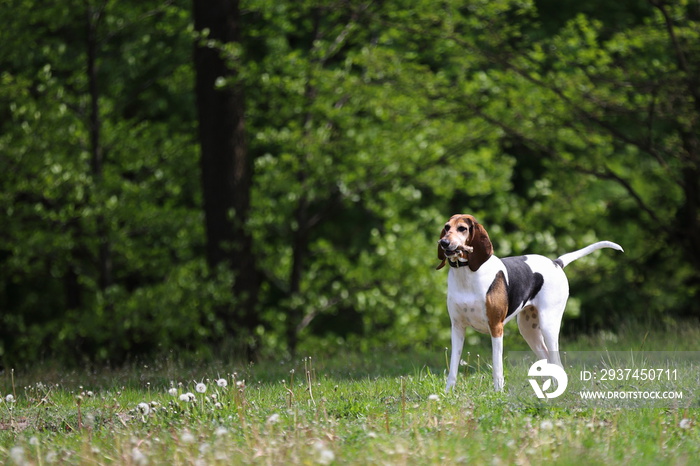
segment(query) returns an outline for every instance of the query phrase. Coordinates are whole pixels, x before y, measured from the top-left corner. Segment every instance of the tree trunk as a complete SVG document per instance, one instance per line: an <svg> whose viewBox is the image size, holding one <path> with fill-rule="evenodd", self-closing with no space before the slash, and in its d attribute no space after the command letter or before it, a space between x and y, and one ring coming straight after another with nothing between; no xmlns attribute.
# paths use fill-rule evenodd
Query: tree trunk
<svg viewBox="0 0 700 466"><path fill-rule="evenodd" d="M251 352L255 347L254 330L259 322L256 312L260 280L252 250L252 237L245 229L249 212L252 177L252 165L248 154L245 133L245 103L243 85L237 79L237 70L227 67L218 49L195 44L194 59L196 74L196 90L201 156L200 162L206 233L206 254L208 265L213 270L223 262L235 275L234 292L238 309L220 309L218 317L224 322L229 336L236 337ZM240 42L240 13L238 0L194 0L194 18L196 30L200 32L208 30L207 38L223 43ZM217 82L221 77L227 80L227 86L217 87Z"/></svg>
<svg viewBox="0 0 700 466"><path fill-rule="evenodd" d="M98 39L97 32L102 16L102 9L94 10L88 6L86 11L87 19L87 66L88 88L90 100L89 123L88 127L90 140L91 162L91 171L96 187L100 185L102 181L104 155L101 140L101 122L99 110L99 95L97 73ZM96 220L96 228L98 247L97 263L99 274L98 284L101 291L106 290L112 283L112 257L107 222L103 213L98 213ZM102 203L102 197L97 195L97 202Z"/></svg>

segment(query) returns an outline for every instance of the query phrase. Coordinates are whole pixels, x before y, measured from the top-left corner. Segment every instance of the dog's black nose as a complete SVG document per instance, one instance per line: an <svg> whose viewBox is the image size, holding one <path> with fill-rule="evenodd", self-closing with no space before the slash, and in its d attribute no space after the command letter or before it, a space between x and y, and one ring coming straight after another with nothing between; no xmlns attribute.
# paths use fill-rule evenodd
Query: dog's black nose
<svg viewBox="0 0 700 466"><path fill-rule="evenodd" d="M441 246L443 249L447 249L450 245L450 241L447 239L444 238L439 241L440 248Z"/></svg>

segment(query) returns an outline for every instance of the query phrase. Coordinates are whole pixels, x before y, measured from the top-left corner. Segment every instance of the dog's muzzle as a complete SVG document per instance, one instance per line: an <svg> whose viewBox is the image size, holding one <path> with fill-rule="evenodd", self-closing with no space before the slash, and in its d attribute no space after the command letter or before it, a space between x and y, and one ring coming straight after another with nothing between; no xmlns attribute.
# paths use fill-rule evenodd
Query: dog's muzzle
<svg viewBox="0 0 700 466"><path fill-rule="evenodd" d="M451 242L444 238L438 241L439 246L443 249L445 256L448 260L449 265L453 267L460 267L468 265L468 259L467 254L473 251L473 247L458 245L457 247L451 248Z"/></svg>
<svg viewBox="0 0 700 466"><path fill-rule="evenodd" d="M450 248L451 244L449 240L443 238L438 241L439 246L443 249L443 251L447 257L449 257L454 256L457 252L458 248Z"/></svg>

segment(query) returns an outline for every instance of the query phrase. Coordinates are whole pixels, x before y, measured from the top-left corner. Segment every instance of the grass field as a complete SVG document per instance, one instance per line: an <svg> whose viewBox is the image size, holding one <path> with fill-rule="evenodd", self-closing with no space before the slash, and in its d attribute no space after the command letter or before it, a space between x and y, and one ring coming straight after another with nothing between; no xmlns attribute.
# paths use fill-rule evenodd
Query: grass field
<svg viewBox="0 0 700 466"><path fill-rule="evenodd" d="M293 361L273 361L252 365L212 363L205 366L171 361L135 365L119 370L97 370L64 371L47 364L24 371L6 370L0 379L0 461L4 464L456 464L696 464L700 455L700 406L674 408L602 409L578 406L557 406L535 399L527 402L492 392L489 349L481 347L470 355L453 393L444 395L445 354L441 351L377 351L369 355L350 354L329 356L315 355ZM700 350L700 327L680 326L662 332L646 333L628 329L623 335L604 334L566 343L573 349L609 349Z"/></svg>

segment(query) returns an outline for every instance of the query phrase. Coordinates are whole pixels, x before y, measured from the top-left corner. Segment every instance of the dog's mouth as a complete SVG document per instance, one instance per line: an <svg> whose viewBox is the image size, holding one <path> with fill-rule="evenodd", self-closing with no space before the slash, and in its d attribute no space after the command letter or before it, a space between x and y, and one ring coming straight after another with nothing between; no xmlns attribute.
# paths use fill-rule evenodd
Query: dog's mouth
<svg viewBox="0 0 700 466"><path fill-rule="evenodd" d="M443 248L443 251L446 257L451 260L458 259L467 260L467 254L473 251L473 248L470 246L459 245L453 248L447 247L449 248Z"/></svg>
<svg viewBox="0 0 700 466"><path fill-rule="evenodd" d="M443 249L443 251L446 257L450 258L458 254L459 253L458 249L454 248L456 249Z"/></svg>

